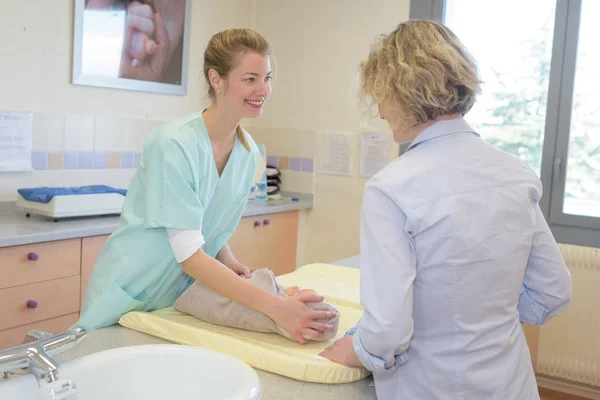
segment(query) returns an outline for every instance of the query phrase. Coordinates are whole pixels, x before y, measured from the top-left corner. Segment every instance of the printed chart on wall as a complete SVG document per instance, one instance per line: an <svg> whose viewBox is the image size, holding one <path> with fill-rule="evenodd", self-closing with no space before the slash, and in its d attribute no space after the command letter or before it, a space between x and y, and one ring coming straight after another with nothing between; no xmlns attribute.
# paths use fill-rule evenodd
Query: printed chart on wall
<svg viewBox="0 0 600 400"><path fill-rule="evenodd" d="M347 176L353 176L353 166L352 143L356 134L345 132L319 132L317 139L317 148L318 152L317 163L317 173Z"/></svg>
<svg viewBox="0 0 600 400"><path fill-rule="evenodd" d="M32 137L32 113L0 113L0 171L32 171L31 157Z"/></svg>
<svg viewBox="0 0 600 400"><path fill-rule="evenodd" d="M385 167L389 161L389 145L390 139L388 134L382 133L362 133L360 139L360 177L371 177Z"/></svg>

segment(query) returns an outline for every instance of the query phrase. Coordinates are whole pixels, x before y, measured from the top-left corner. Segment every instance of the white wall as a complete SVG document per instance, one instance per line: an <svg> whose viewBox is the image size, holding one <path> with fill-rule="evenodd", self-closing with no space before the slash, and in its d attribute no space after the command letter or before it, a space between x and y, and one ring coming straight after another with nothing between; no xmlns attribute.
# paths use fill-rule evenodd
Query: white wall
<svg viewBox="0 0 600 400"><path fill-rule="evenodd" d="M3 61L0 65L2 88L0 92L0 111L26 111L34 113L34 118L47 124L34 131L34 150L45 151L74 150L56 118L75 119L80 116L102 119L121 126L134 124L135 129L107 138L103 132L87 132L87 147L102 145L102 150L138 151L150 121L171 119L204 106L204 86L200 79L203 50L210 36L216 32L231 27L253 27L265 35L275 48L276 76L273 93L263 118L245 122L271 132L287 132L292 149L285 155L307 157L300 145L291 144L305 141L314 148L315 134L322 130L360 132L366 129L360 125L353 89L359 62L367 56L370 43L381 33L390 32L399 22L409 19L409 0L380 0L369 2L358 0L307 0L299 2L288 0L193 0L188 95L178 96L76 86L71 84L74 1L70 0L32 0L28 1L5 1L0 19L0 34L3 39ZM316 207L301 218L300 263L331 261L358 253L359 237L359 215L365 178L358 178L358 154L355 148L355 177L343 177L316 174L314 178L298 180L305 186L314 187ZM14 200L17 188L28 186L66 186L99 183L127 186L134 169L107 169L105 170L35 171L31 173L0 173L0 200ZM368 129L388 132L387 124L380 122ZM397 155L397 147L390 146L390 157Z"/></svg>
<svg viewBox="0 0 600 400"><path fill-rule="evenodd" d="M377 35L393 30L397 24L409 18L409 0L381 0L368 2L359 0L305 0L300 2L276 0L256 0L255 28L271 42L275 50L276 62L276 77L273 84L273 92L262 118L252 122L255 126L303 131L319 131L324 130L360 132L370 129L389 133L388 126L380 121L368 129L360 125L354 92L358 63L367 56L370 45ZM303 252L299 263L327 262L357 254L359 250L359 222L362 193L366 179L358 177L358 146L355 146L355 177L344 177L316 174L315 179L315 208L308 213L301 226ZM397 155L398 147L391 145L390 157Z"/></svg>
<svg viewBox="0 0 600 400"><path fill-rule="evenodd" d="M181 96L71 85L73 37L74 0L29 0L25 1L3 1L0 17L0 34L2 38L0 106L0 111L21 111L34 113L33 151L63 152L68 151L91 151L101 145L102 151L123 152L140 152L144 136L156 121L169 120L201 108L205 105L205 90L201 71L205 46L214 33L232 27L248 27L252 25L254 0L192 0L191 32L188 86L188 95ZM0 201L15 200L17 188L36 186L73 186L99 183L127 187L134 169L109 168L104 170L51 170L26 173L0 173ZM107 137L106 130L94 131L94 120L102 118L104 125L117 126L119 132ZM83 119L90 122L75 135L65 132L70 121Z"/></svg>

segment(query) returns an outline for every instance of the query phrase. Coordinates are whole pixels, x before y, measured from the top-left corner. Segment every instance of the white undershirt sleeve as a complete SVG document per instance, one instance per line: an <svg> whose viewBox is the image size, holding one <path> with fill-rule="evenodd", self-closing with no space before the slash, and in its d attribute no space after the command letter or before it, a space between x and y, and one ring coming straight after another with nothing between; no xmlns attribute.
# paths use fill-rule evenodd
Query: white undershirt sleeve
<svg viewBox="0 0 600 400"><path fill-rule="evenodd" d="M177 261L180 263L186 260L202 248L205 242L202 232L199 230L186 230L167 228L167 231L170 245Z"/></svg>

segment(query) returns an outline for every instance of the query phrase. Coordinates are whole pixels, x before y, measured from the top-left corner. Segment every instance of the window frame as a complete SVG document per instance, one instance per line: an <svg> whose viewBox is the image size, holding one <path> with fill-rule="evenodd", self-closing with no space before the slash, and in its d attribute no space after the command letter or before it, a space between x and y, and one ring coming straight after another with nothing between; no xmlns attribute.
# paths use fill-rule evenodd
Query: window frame
<svg viewBox="0 0 600 400"><path fill-rule="evenodd" d="M541 179L544 191L540 204L543 213L557 242L585 246L600 247L600 218L565 214L563 210L571 119L577 58L580 19L583 0L556 0L556 7L546 115L541 168ZM445 13L446 0L411 0L409 19L427 19L443 22ZM406 147L401 147L402 154Z"/></svg>

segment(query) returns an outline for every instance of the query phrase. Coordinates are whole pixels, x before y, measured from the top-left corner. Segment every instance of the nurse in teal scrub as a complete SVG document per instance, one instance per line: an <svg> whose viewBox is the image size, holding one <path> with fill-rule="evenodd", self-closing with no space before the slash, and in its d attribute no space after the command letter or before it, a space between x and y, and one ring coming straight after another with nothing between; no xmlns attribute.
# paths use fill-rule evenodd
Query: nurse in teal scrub
<svg viewBox="0 0 600 400"><path fill-rule="evenodd" d="M240 119L260 117L263 106L271 91L270 46L259 33L246 29L232 29L217 34L211 38L204 55L204 72L212 102L209 108L165 124L149 134L145 142L140 166L127 193L120 223L103 248L94 266L77 326L92 330L116 324L121 316L130 311L150 311L170 306L193 281L197 280L221 295L266 314L301 343L307 343L303 335L318 338L333 328L314 320L331 318L330 312L314 311L304 303L323 300L322 296L306 294L299 297L282 298L255 287L240 276L249 276L252 270L236 260L227 245L241 218L253 180L258 158L258 150L250 135L240 127Z"/></svg>

